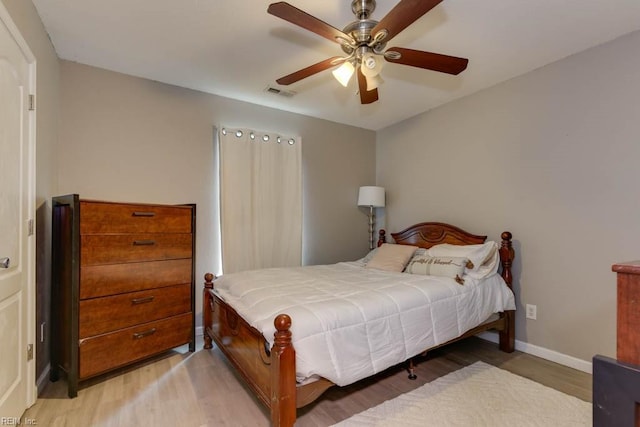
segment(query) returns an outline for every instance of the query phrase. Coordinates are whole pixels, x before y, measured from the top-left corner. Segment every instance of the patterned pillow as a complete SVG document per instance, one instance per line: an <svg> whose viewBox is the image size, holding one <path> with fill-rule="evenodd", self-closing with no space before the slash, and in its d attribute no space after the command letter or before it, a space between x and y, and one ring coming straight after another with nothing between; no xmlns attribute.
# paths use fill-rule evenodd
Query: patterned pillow
<svg viewBox="0 0 640 427"><path fill-rule="evenodd" d="M413 257L404 271L411 274L429 275L453 278L457 283L464 284L463 275L469 259L460 257L433 257L426 255L418 255Z"/></svg>
<svg viewBox="0 0 640 427"><path fill-rule="evenodd" d="M462 257L467 258L470 262L468 269L476 271L479 270L484 263L490 261L498 250L498 246L496 242L492 241L488 241L483 244L469 245L462 245L442 244L431 247L428 251L428 255L439 257Z"/></svg>

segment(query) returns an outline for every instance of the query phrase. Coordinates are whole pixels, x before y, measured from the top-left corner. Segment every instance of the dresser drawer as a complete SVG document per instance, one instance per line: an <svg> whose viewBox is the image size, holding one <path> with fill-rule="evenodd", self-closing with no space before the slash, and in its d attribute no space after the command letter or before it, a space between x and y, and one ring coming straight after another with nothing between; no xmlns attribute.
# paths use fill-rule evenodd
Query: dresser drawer
<svg viewBox="0 0 640 427"><path fill-rule="evenodd" d="M163 287L192 282L192 258L184 259L118 264L83 266L80 270L80 299L86 299Z"/></svg>
<svg viewBox="0 0 640 427"><path fill-rule="evenodd" d="M80 201L81 210L80 229L80 234L125 233L192 233L192 211L190 207L126 204Z"/></svg>
<svg viewBox="0 0 640 427"><path fill-rule="evenodd" d="M130 363L189 342L192 334L192 313L188 313L154 322L152 322L111 333L79 340L79 379L84 379Z"/></svg>
<svg viewBox="0 0 640 427"><path fill-rule="evenodd" d="M107 264L188 258L192 257L192 234L127 234L119 235L81 235L81 266Z"/></svg>
<svg viewBox="0 0 640 427"><path fill-rule="evenodd" d="M102 334L124 328L157 320L191 311L191 284L180 285L106 297L97 298L79 301L79 337L84 338Z"/></svg>

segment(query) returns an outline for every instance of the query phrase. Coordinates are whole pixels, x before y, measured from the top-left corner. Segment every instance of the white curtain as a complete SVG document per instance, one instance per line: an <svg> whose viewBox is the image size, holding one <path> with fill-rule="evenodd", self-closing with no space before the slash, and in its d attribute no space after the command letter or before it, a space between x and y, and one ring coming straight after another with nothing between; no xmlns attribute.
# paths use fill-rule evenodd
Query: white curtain
<svg viewBox="0 0 640 427"><path fill-rule="evenodd" d="M302 224L301 142L300 138L246 129L221 128L219 137L220 147L220 188L222 255L223 274L263 268L297 266L301 265Z"/></svg>

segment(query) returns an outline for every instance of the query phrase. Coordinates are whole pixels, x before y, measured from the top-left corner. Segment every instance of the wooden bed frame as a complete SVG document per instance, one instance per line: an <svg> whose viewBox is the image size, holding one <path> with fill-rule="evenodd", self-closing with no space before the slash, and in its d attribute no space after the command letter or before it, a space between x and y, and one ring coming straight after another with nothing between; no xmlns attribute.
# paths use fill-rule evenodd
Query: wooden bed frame
<svg viewBox="0 0 640 427"><path fill-rule="evenodd" d="M280 314L273 320L276 328L274 343L271 349L260 331L252 327L232 308L217 296L213 291L215 276L208 272L205 276L203 302L204 349L212 349L212 339L225 355L260 400L270 409L272 426L287 427L294 425L296 418L296 409L311 403L334 383L322 378L304 385L297 385L296 380L295 353L292 343L290 327L292 320L287 314ZM447 243L459 245L484 243L486 236L474 235L452 225L434 222L424 222L410 227L398 233L391 233L395 243L428 248L436 244ZM515 322L514 311L504 311L498 319L471 329L450 343L490 329L499 330L499 349L506 352L514 352L515 336ZM501 234L502 242L499 250L502 270L501 274L508 286L512 288L512 277L511 266L515 256L510 232L506 231ZM385 242L386 234L384 230L380 230L379 246Z"/></svg>

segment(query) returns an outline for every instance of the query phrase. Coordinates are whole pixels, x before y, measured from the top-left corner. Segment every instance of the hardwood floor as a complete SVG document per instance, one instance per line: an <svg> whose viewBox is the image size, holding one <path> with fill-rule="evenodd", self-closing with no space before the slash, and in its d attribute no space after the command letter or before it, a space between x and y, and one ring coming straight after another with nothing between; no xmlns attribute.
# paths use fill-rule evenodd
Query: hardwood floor
<svg viewBox="0 0 640 427"><path fill-rule="evenodd" d="M200 338L196 353L189 353L186 345L146 363L91 380L81 385L77 399L67 399L65 380L48 384L34 406L26 411L22 421L34 420L39 426L101 426L126 427L134 425L171 426L269 426L269 415L266 409L254 398L217 348L203 351ZM434 351L425 357L418 358L416 367L417 381L408 380L404 365L391 368L372 379L366 379L348 387L330 389L319 400L299 410L297 426L327 426L420 386L441 376L480 360L587 401L591 401L591 375L520 352L508 354L499 351L496 344L476 338L471 338Z"/></svg>

